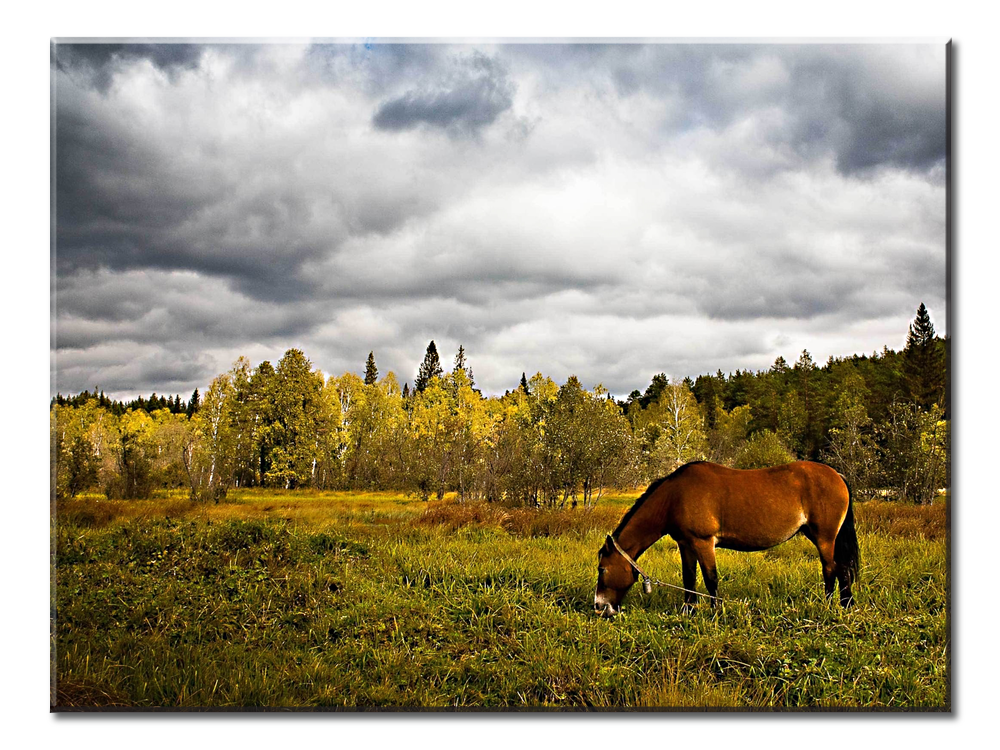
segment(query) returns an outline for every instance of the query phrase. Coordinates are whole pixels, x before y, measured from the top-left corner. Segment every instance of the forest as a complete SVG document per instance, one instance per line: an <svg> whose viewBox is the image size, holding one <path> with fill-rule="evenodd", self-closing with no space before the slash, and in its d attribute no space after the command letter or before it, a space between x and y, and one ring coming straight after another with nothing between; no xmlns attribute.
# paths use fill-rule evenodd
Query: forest
<svg viewBox="0 0 1000 750"><path fill-rule="evenodd" d="M779 356L769 370L706 374L672 383L664 373L655 375L644 392L634 391L622 402L598 384L588 391L575 375L561 385L541 373L525 376L504 395L486 396L478 389L463 346L446 373L434 341L430 342L412 388L391 372L380 377L374 351L368 356L363 375L325 376L299 349L289 349L274 366L266 360L255 367L244 357L187 400L155 395L122 404L96 389L71 396L56 395L50 406L52 481L59 499L96 491L111 499L144 499L161 490L185 490L193 500L219 501L232 489L253 487L400 491L425 499L454 491L459 500L480 500L512 506L563 508L594 505L608 489L634 489L692 460L706 459L737 468L758 468L800 459L825 461L843 474L857 497L877 497L926 504L949 483L949 340L938 336L922 303L908 331L905 348L815 362L806 350L791 364Z"/></svg>

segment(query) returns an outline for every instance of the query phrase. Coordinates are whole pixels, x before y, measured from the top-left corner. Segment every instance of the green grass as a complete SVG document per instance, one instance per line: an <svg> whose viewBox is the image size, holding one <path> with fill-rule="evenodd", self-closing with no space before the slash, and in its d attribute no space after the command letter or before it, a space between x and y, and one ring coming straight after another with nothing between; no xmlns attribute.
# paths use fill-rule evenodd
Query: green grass
<svg viewBox="0 0 1000 750"><path fill-rule="evenodd" d="M863 561L856 608L846 612L824 600L816 552L800 537L765 553L718 552L722 608L680 615L681 593L659 587L647 598L637 587L628 595L623 615L609 623L591 613L597 549L635 496L611 497L594 511L539 512L443 502L427 504L397 495L253 493L232 496L219 505L196 505L179 498L113 503L91 498L59 505L56 528L56 706L198 707L548 707L571 708L676 707L803 708L817 707L938 708L948 706L944 505L922 510L917 524L912 510L885 503L860 504L857 513ZM644 567L665 581L680 583L677 547L666 538L643 556Z"/></svg>

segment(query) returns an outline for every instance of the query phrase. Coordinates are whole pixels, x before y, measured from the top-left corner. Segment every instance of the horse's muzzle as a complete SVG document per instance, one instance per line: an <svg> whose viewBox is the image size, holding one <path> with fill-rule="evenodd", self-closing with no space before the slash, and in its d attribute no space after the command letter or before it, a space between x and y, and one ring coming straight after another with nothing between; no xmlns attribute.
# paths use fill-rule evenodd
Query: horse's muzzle
<svg viewBox="0 0 1000 750"><path fill-rule="evenodd" d="M609 619L618 614L614 607L610 603L606 603L602 606L596 603L595 602L594 608L595 614L601 617Z"/></svg>

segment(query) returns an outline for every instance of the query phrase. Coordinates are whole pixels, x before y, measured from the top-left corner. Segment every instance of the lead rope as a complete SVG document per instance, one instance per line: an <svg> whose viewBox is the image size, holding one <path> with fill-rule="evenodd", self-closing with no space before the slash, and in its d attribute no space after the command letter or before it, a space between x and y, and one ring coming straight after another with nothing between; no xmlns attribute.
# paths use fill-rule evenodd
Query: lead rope
<svg viewBox="0 0 1000 750"><path fill-rule="evenodd" d="M653 578L644 572L642 568L624 551L610 533L607 538L611 541L614 547L639 574L643 580L643 592L648 595L652 593L652 586L655 585L674 589L704 597L718 601L723 601L719 597L688 589L661 581Z"/></svg>

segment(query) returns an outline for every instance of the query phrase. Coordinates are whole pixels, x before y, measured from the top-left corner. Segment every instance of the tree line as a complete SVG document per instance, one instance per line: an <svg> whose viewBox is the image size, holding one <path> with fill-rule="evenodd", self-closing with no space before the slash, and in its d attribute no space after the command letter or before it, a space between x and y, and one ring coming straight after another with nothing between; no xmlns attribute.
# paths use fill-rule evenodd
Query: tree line
<svg viewBox="0 0 1000 750"><path fill-rule="evenodd" d="M95 387L94 391L85 390L76 395L64 396L60 393L53 398L50 405L69 406L82 406L93 400L100 407L119 417L128 411L140 409L150 413L164 409L174 414L185 414L190 417L197 411L200 405L200 391L196 388L187 402L183 401L179 394L171 396L159 396L154 392L147 398L140 396L128 402L117 401L106 396L104 392L99 390Z"/></svg>
<svg viewBox="0 0 1000 750"><path fill-rule="evenodd" d="M289 349L275 366L267 360L254 367L243 357L185 404L178 396L141 398L123 405L96 391L54 398L50 407L55 490L60 498L98 489L111 498L145 498L158 489L185 488L193 499L220 499L232 488L259 487L406 491L426 499L456 491L460 498L538 506L592 506L606 489L637 487L691 460L707 459L739 468L757 468L802 458L825 461L843 473L856 493L927 502L948 482L948 342L936 336L925 306L920 304L903 350L831 359L820 367L805 350L791 366L780 356L767 371L706 375L673 383L661 372L646 389L618 402L600 384L588 391L574 375L561 385L538 372L501 396L485 397L477 387L463 346L446 373L434 342L430 342L412 389L390 372L380 378L373 351L368 357L363 378L351 372L331 378L314 368L302 350Z"/></svg>

